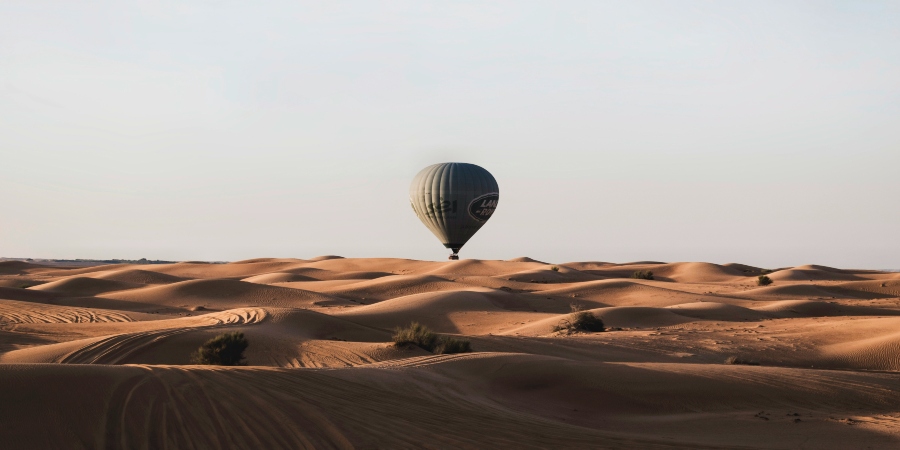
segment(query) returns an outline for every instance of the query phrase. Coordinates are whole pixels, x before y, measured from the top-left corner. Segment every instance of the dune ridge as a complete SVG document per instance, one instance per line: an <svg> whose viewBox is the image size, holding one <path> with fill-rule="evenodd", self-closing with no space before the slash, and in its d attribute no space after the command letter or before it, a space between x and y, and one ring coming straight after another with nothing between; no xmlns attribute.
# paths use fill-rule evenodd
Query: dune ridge
<svg viewBox="0 0 900 450"><path fill-rule="evenodd" d="M417 261L408 259L323 257L307 258L257 258L229 263L120 264L85 267L50 267L16 261L0 262L0 440L12 448L62 448L76 441L85 447L205 448L231 446L262 448L705 448L897 448L900 442L900 277L895 273L809 265L771 270L771 286L757 286L757 277L768 269L737 263L636 261L622 264L598 261L551 263L524 257L504 260ZM190 354L208 339L233 330L248 336L247 367L191 366ZM442 336L471 341L474 353L438 355L417 347L396 347L391 343L396 327L421 322ZM576 311L602 319L606 332L557 329L572 320ZM653 280L631 278L634 271L653 271Z"/></svg>

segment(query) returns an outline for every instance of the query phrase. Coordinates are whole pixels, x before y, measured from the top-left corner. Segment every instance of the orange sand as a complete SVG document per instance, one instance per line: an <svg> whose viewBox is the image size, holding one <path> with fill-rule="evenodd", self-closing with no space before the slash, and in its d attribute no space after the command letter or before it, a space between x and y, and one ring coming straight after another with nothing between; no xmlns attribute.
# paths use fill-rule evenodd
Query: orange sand
<svg viewBox="0 0 900 450"><path fill-rule="evenodd" d="M307 260L257 259L226 264L114 265L72 268L42 266L14 261L0 262L0 444L4 448L602 448L760 448L793 449L900 448L900 274L808 265L771 272L772 286L755 286L761 269L741 264L572 262L554 266L527 258L504 261L465 260L444 262L320 257ZM420 349L396 349L390 343L393 328L416 320L443 334L463 336L472 342L475 353L436 356ZM207 339L233 329L244 332L250 342L247 367L189 366L189 354ZM612 332L564 335L551 329L568 315L572 302L600 316ZM636 270L653 270L656 280L629 279ZM730 355L760 365L724 365Z"/></svg>

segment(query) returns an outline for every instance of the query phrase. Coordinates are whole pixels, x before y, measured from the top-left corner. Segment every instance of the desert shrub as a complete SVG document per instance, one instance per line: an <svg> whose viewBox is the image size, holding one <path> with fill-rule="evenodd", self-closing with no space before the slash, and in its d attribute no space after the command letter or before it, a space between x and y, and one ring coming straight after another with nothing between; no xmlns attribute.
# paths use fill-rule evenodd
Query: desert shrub
<svg viewBox="0 0 900 450"><path fill-rule="evenodd" d="M434 351L435 354L451 354L472 352L471 341L449 337L444 338L440 339Z"/></svg>
<svg viewBox="0 0 900 450"><path fill-rule="evenodd" d="M563 319L560 323L553 327L553 331L558 332L563 331L569 334L576 332L601 332L605 331L605 327L603 321L590 312L585 311L581 311L581 306L578 304L571 304L572 312L567 319Z"/></svg>
<svg viewBox="0 0 900 450"><path fill-rule="evenodd" d="M756 361L751 360L742 358L737 356L730 356L725 360L725 364L730 365L760 365L760 363Z"/></svg>
<svg viewBox="0 0 900 450"><path fill-rule="evenodd" d="M761 286L766 286L771 284L774 282L766 275L760 275L758 278L758 285Z"/></svg>
<svg viewBox="0 0 900 450"><path fill-rule="evenodd" d="M429 352L433 351L438 342L439 336L426 327L416 322L413 322L405 328L396 328L393 338L394 345L397 347L404 347L412 345L417 346Z"/></svg>
<svg viewBox="0 0 900 450"><path fill-rule="evenodd" d="M653 280L654 279L652 271L636 271L632 274L632 278L635 279Z"/></svg>
<svg viewBox="0 0 900 450"><path fill-rule="evenodd" d="M243 352L247 349L249 343L242 332L233 332L216 336L203 344L191 357L191 362L195 364L210 365L235 366L245 365Z"/></svg>
<svg viewBox="0 0 900 450"><path fill-rule="evenodd" d="M578 331L595 332L600 332L605 331L605 329L603 321L592 313L585 311L581 311L572 314L572 320L571 320L573 328Z"/></svg>
<svg viewBox="0 0 900 450"><path fill-rule="evenodd" d="M550 269L555 272L558 272L559 271L559 267L554 265L555 266L551 266Z"/></svg>
<svg viewBox="0 0 900 450"><path fill-rule="evenodd" d="M471 352L472 350L470 341L466 340L448 337L442 337L432 331L423 325L413 321L410 325L404 328L396 328L393 338L394 345L399 348L411 346L417 346L427 351L437 354L451 354L456 353Z"/></svg>

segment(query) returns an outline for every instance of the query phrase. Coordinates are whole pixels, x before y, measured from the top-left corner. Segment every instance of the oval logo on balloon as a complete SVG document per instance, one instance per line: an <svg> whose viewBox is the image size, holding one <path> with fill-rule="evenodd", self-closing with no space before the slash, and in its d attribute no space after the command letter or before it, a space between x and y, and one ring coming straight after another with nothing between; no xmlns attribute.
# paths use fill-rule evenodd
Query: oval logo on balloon
<svg viewBox="0 0 900 450"><path fill-rule="evenodd" d="M498 203L499 197L499 193L489 193L475 198L469 205L468 212L471 217L480 222L484 222L488 220L495 210Z"/></svg>

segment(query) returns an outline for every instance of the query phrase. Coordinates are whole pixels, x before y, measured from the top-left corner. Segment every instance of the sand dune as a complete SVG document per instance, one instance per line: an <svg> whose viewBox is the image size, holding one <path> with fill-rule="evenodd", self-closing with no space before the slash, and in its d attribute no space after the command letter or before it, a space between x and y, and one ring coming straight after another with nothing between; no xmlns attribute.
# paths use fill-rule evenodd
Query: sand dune
<svg viewBox="0 0 900 450"><path fill-rule="evenodd" d="M29 289L45 292L50 292L65 296L93 296L101 293L139 288L145 286L144 284L110 280L106 279L85 277L76 276L35 286Z"/></svg>
<svg viewBox="0 0 900 450"><path fill-rule="evenodd" d="M670 327L691 322L704 321L740 322L758 321L779 317L771 311L792 311L793 317L808 317L829 314L809 308L797 313L795 308L786 305L781 309L771 308L758 310L727 304L712 302L698 302L696 303L686 303L665 307L619 306L593 309L588 311L601 318L607 327L642 329L651 329L661 327ZM525 333L537 335L548 334L553 327L568 318L568 314L562 314L526 325L513 331L520 334ZM862 308L859 315L878 315L886 310L871 311L867 308Z"/></svg>
<svg viewBox="0 0 900 450"><path fill-rule="evenodd" d="M856 273L831 268L823 266L809 265L805 265L774 272L768 275L773 281L819 281L832 280L850 281L863 280L868 278Z"/></svg>
<svg viewBox="0 0 900 450"><path fill-rule="evenodd" d="M61 295L55 293L32 289L28 289L4 287L0 287L0 299L16 300L36 302L49 302L59 297Z"/></svg>
<svg viewBox="0 0 900 450"><path fill-rule="evenodd" d="M95 334L89 338L70 340L65 342L22 349L0 355L0 362L11 363L60 363L83 364L108 364L131 363L125 359L134 353L156 345L162 340L178 334L194 332L208 328L230 327L263 322L268 315L267 311L259 308L240 308L232 310L210 313L194 317L146 322L131 322L114 327L69 327L84 334ZM40 330L49 334L53 334L54 328L49 326L32 325L28 327L19 326L16 330ZM187 349L187 353L178 353L180 363L189 363L188 356L191 348L197 348L204 340L200 340ZM129 320L129 316L119 315ZM111 334L104 334L111 331L117 331Z"/></svg>
<svg viewBox="0 0 900 450"><path fill-rule="evenodd" d="M536 292L553 289L557 289L568 284L564 283L559 284L533 283L525 281L515 281L506 279L501 276L497 277L489 276L464 276L452 278L454 282L469 285L483 287L491 289L502 289L511 292L523 293L528 292Z"/></svg>
<svg viewBox="0 0 900 450"><path fill-rule="evenodd" d="M262 306L287 307L344 305L350 302L333 297L313 292L259 284L227 279L205 279L187 281L166 285L149 287L100 295L100 297L145 304L183 308L203 307L209 309L228 309L243 306Z"/></svg>
<svg viewBox="0 0 900 450"><path fill-rule="evenodd" d="M634 448L886 448L900 447L900 291L899 274L808 265L773 271L774 286L757 287L756 278L764 269L748 265L643 261L621 264L596 261L549 264L524 257L505 261L422 261L388 258L369 259L326 256L309 259L260 258L221 264L200 263L107 265L82 268L48 267L13 261L0 264L0 438L8 448L126 447L168 448ZM444 335L469 340L475 353L436 355L419 348L396 348L390 341L395 328L417 321ZM227 331L240 331L248 337L247 367L190 366L190 354L205 341ZM552 329L570 316L573 305L599 317L611 332L561 334ZM631 279L636 270L653 271L655 280ZM759 365L724 364L729 357Z"/></svg>
<svg viewBox="0 0 900 450"><path fill-rule="evenodd" d="M758 321L771 317L768 315L756 310L739 306L714 302L681 303L666 308L679 315L704 320L733 321Z"/></svg>
<svg viewBox="0 0 900 450"><path fill-rule="evenodd" d="M420 274L441 266L446 263L390 258L352 258L325 257L305 265L306 267L326 270L339 273L354 272L387 272L397 274Z"/></svg>
<svg viewBox="0 0 900 450"><path fill-rule="evenodd" d="M345 280L367 280L392 275L391 273L374 271L348 271L344 272L322 269L311 267L298 267L282 273L287 273L297 275L308 278L307 280L297 279L289 281L308 281L313 280L322 281Z"/></svg>
<svg viewBox="0 0 900 450"><path fill-rule="evenodd" d="M891 297L900 297L900 279L889 279L887 280L857 281L837 284L835 287L852 291L858 291L866 293L879 294Z"/></svg>
<svg viewBox="0 0 900 450"><path fill-rule="evenodd" d="M784 300L782 301L772 302L756 309L763 311L778 313L778 317L812 317L835 316L889 316L900 315L900 311L891 309L857 306L840 304L822 301L796 300Z"/></svg>
<svg viewBox="0 0 900 450"><path fill-rule="evenodd" d="M290 264L302 263L308 261L314 261L312 260L304 260L289 258L291 259L281 258L254 258L250 259L230 262L229 265L257 264L260 263L275 263L286 262Z"/></svg>
<svg viewBox="0 0 900 450"><path fill-rule="evenodd" d="M548 302L541 298L516 296L511 294L484 289L470 288L472 290L464 290L415 294L383 301L375 304L337 311L334 315L371 327L389 330L405 325L414 320L431 327L437 331L448 333L485 334L493 331L500 332L523 321L535 320L548 316L537 309L548 309ZM567 309L567 305L557 303L549 306L557 311Z"/></svg>
<svg viewBox="0 0 900 450"><path fill-rule="evenodd" d="M741 273L750 274L757 274L763 272L764 268L744 264L736 263L728 263L721 265L724 267L740 271Z"/></svg>
<svg viewBox="0 0 900 450"><path fill-rule="evenodd" d="M93 272L90 277L95 278L129 283L149 285L160 284L168 284L187 280L184 278L148 270L134 269L128 269L124 270L115 270L101 273Z"/></svg>
<svg viewBox="0 0 900 450"><path fill-rule="evenodd" d="M579 263L575 262L562 264L563 266L583 272L608 278L629 278L637 271L652 271L655 279L685 283L735 282L749 275L734 266L695 262L664 263L649 261L644 261L624 264L616 264L592 262L586 263Z"/></svg>
<svg viewBox="0 0 900 450"><path fill-rule="evenodd" d="M848 289L843 285L819 286L805 283L780 286L771 286L753 289L742 292L741 295L750 298L775 298L779 299L795 297L829 299L863 299L884 298L892 296L888 293L883 294L874 289L864 289L865 286L853 285L854 289Z"/></svg>
<svg viewBox="0 0 900 450"><path fill-rule="evenodd" d="M133 320L129 315L116 311L112 311L89 308L76 308L10 300L0 300L0 324L6 325L24 323L72 323L95 322L128 322Z"/></svg>
<svg viewBox="0 0 900 450"><path fill-rule="evenodd" d="M242 281L261 284L268 284L283 283L303 281L316 281L315 278L294 273L280 272L273 272L260 275L256 275L251 277L245 278Z"/></svg>
<svg viewBox="0 0 900 450"><path fill-rule="evenodd" d="M841 269L819 265L804 265L800 266L794 267L795 270L807 270L827 273L832 275L831 281L837 279L839 275L854 275L863 278L875 279L886 278L884 277L890 278L892 274L874 270L846 269Z"/></svg>
<svg viewBox="0 0 900 450"><path fill-rule="evenodd" d="M900 331L827 346L823 348L823 354L830 359L832 364L853 368L873 370L900 371Z"/></svg>
<svg viewBox="0 0 900 450"><path fill-rule="evenodd" d="M602 319L605 326L616 328L646 328L670 327L694 321L693 318L682 316L663 308L645 307L627 307L614 307L600 308L587 311ZM501 334L514 335L537 336L550 335L555 327L562 324L570 318L568 312L548 317L507 330Z"/></svg>
<svg viewBox="0 0 900 450"><path fill-rule="evenodd" d="M14 275L27 274L32 272L36 269L42 269L47 267L22 261L0 261L0 275Z"/></svg>
<svg viewBox="0 0 900 450"><path fill-rule="evenodd" d="M580 283L560 288L541 291L542 294L569 297L575 302L581 302L588 305L605 306L656 306L660 307L669 306L685 303L692 303L708 299L716 301L727 301L725 299L714 296L699 294L672 289L671 283L640 280L626 280L612 279L599 281Z"/></svg>
<svg viewBox="0 0 900 450"><path fill-rule="evenodd" d="M480 355L412 358L400 364L384 363L361 369L311 370L244 368L221 370L189 367L8 365L0 367L1 386L17 385L0 407L10 440L48 447L64 446L74 438L91 447L157 445L165 443L179 447L217 447L223 445L272 448L377 447L412 448L426 440L441 447L594 448L727 448L750 442L782 448L840 448L846 441L884 448L894 443L892 436L879 433L878 426L889 426L898 395L891 375L770 368L681 364L586 364L555 358L508 354ZM37 420L40 409L8 407L25 403L55 403L61 412L48 420ZM857 426L847 426L847 410L857 411L853 417L873 417ZM808 398L829 398L827 403L812 408ZM47 386L45 380L50 376L64 381ZM94 431L96 423L106 424L101 434ZM598 422L606 424L606 430L595 429ZM65 387L75 384L83 387L76 391Z"/></svg>
<svg viewBox="0 0 900 450"><path fill-rule="evenodd" d="M600 270L609 267L616 266L620 266L623 264L617 264L609 262L597 261L587 261L583 262L568 262L560 264L559 265L582 271L593 270Z"/></svg>
<svg viewBox="0 0 900 450"><path fill-rule="evenodd" d="M308 263L302 260L282 259L265 259L254 262L219 264L192 262L147 266L143 269L188 279L201 278L222 278L241 279L265 273L276 272Z"/></svg>
<svg viewBox="0 0 900 450"><path fill-rule="evenodd" d="M314 262L328 260L339 259L343 259L345 258L340 256L334 255L321 255L323 256L319 256L308 259L308 261Z"/></svg>
<svg viewBox="0 0 900 450"><path fill-rule="evenodd" d="M322 291L339 297L358 300L363 303L370 303L387 299L419 293L452 290L461 290L464 286L440 277L429 275L396 275L394 276L386 277L340 285L332 288L326 288Z"/></svg>
<svg viewBox="0 0 900 450"><path fill-rule="evenodd" d="M16 277L10 278L0 279L0 287L13 288L20 288L22 289L38 285L43 283L44 281L32 278Z"/></svg>
<svg viewBox="0 0 900 450"><path fill-rule="evenodd" d="M748 275L734 268L715 264L705 263L691 262L689 263L676 263L657 266L654 272L654 276L658 273L660 277L664 277L682 283L734 282L739 281Z"/></svg>
<svg viewBox="0 0 900 450"><path fill-rule="evenodd" d="M127 270L142 266L127 264L110 264L106 265L98 265L92 266L71 268L59 267L47 267L39 270L31 271L44 276L57 277L70 277L78 275L83 275L97 273L102 273L110 271L118 271ZM147 266L148 269L153 266Z"/></svg>
<svg viewBox="0 0 900 450"><path fill-rule="evenodd" d="M539 269L532 269L512 274L501 275L499 276L508 280L536 283L573 283L589 281L593 281L606 278L600 276L587 273L572 269L563 266L546 266ZM558 270L553 270L554 267Z"/></svg>
<svg viewBox="0 0 900 450"><path fill-rule="evenodd" d="M515 258L509 259L506 261L511 262L521 262L534 263L547 264L546 262L540 261L527 257L519 257Z"/></svg>
<svg viewBox="0 0 900 450"><path fill-rule="evenodd" d="M428 274L441 276L442 275L465 276L500 276L530 270L537 270L545 268L550 269L544 263L538 262L518 262L496 261L472 260L460 260L442 263L437 267L429 271Z"/></svg>
<svg viewBox="0 0 900 450"><path fill-rule="evenodd" d="M307 278L306 280L293 280L296 281L308 281L313 280L324 281L338 279L343 273L339 272L311 267L301 266L287 269L277 273L283 273L301 276ZM269 274L263 274L257 276L264 276Z"/></svg>

